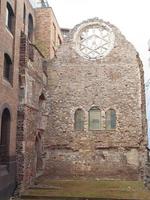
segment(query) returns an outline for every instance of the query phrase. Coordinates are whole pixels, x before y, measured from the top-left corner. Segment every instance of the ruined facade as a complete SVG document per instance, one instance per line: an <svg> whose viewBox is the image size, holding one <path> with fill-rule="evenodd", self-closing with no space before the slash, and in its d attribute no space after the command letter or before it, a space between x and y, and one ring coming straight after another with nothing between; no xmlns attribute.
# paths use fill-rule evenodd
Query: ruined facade
<svg viewBox="0 0 150 200"><path fill-rule="evenodd" d="M32 25L28 24L28 31L30 26L30 31L26 32L22 32L20 39L20 56L19 79L19 101L18 118L17 141L17 180L20 185L21 183L21 189L23 189L30 184L34 179L36 177L42 174L45 164L44 138L45 132L47 127L48 109L46 101L48 95L48 90L47 85L48 81L47 66L47 61L55 56L56 49L58 48L62 41L62 38L58 24L53 13L52 8L48 7L39 7L30 11L30 16L32 16L31 24ZM55 30L51 29L55 26Z"/></svg>
<svg viewBox="0 0 150 200"><path fill-rule="evenodd" d="M143 178L144 172L144 165L146 158L146 121L145 110L144 87L143 67L138 55L132 44L128 42L116 27L99 19L93 19L84 22L76 26L70 32L61 46L58 50L55 58L50 63L48 69L48 84L50 96L48 101L50 109L47 142L48 161L46 165L45 174L50 177L69 178L76 178L89 177L101 179L115 179L138 180Z"/></svg>
<svg viewBox="0 0 150 200"><path fill-rule="evenodd" d="M47 124L47 109L46 105L47 85L47 64L46 59L50 59L56 55L49 46L53 43L52 38L56 38L61 44L62 38L58 24L50 7L38 8L33 8L29 0L1 0L0 3L0 70L1 79L0 84L1 91L0 98L0 126L1 130L0 137L0 199L6 200L9 195L13 193L16 187L16 183L20 185L22 189L29 184L33 179L35 177L41 174L44 167L44 161L43 138ZM40 21L44 21L49 27L46 33L51 35L44 39L47 44L47 56L44 52L38 42L43 33L40 32L41 25ZM36 15L42 15L42 12L47 12L49 19L44 18L36 19ZM52 25L56 26L55 32L51 30ZM47 42L47 38L51 36L49 42Z"/></svg>
<svg viewBox="0 0 150 200"><path fill-rule="evenodd" d="M12 194L17 184L22 191L34 182L35 178L43 174L52 178L85 178L133 180L143 179L144 174L144 168L146 157L146 129L144 88L143 67L138 54L132 45L125 38L116 27L97 18L86 21L76 26L73 30L66 29L62 29L64 41L56 19L52 10L47 3L37 8L33 8L28 0L0 0L0 72L1 77L0 86L1 90L0 99L0 126L1 130L0 135L0 199L7 199L10 194Z"/></svg>

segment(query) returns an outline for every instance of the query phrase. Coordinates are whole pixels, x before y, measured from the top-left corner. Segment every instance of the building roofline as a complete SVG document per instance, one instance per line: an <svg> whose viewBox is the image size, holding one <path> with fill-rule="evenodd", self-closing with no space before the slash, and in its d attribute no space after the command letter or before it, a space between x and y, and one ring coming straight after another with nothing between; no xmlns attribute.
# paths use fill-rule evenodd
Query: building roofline
<svg viewBox="0 0 150 200"><path fill-rule="evenodd" d="M54 16L55 19L57 24L60 31L61 37L63 38L61 31L61 29L57 19L52 7L50 7Z"/></svg>
<svg viewBox="0 0 150 200"><path fill-rule="evenodd" d="M61 31L61 29L59 25L58 21L56 17L52 7L50 6L48 7L40 7L34 8L35 10L42 9L50 9L55 19L57 25L60 31L61 37L63 38Z"/></svg>
<svg viewBox="0 0 150 200"><path fill-rule="evenodd" d="M72 29L68 28L61 27L61 28L59 29L64 30L70 31Z"/></svg>

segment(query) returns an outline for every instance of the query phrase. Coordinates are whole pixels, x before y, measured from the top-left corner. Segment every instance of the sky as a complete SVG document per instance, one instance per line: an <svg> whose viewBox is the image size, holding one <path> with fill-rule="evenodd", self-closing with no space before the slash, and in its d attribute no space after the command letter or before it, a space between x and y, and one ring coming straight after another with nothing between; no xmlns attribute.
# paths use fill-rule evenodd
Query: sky
<svg viewBox="0 0 150 200"><path fill-rule="evenodd" d="M53 9L58 22L60 27L67 28L73 28L75 25L80 23L84 20L91 18L97 17L104 20L104 21L108 21L119 28L123 35L134 45L136 49L139 53L142 60L144 66L145 76L145 83L150 77L150 70L149 61L150 53L148 50L148 41L150 38L150 0L48 0L49 4Z"/></svg>

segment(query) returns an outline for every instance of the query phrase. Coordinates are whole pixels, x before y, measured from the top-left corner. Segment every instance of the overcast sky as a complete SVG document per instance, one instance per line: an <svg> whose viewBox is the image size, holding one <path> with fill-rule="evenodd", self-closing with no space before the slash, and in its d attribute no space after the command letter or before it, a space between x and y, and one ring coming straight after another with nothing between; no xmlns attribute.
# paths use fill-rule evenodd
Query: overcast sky
<svg viewBox="0 0 150 200"><path fill-rule="evenodd" d="M106 21L108 21L118 27L121 31L131 43L133 43L140 55L144 65L145 75L145 82L150 76L150 69L148 60L150 56L150 52L148 52L148 41L150 38L150 0L93 0L48 0L50 5L53 9L57 19L60 27L69 28L73 28L76 24L80 23L84 20L86 20L90 18L97 17Z"/></svg>

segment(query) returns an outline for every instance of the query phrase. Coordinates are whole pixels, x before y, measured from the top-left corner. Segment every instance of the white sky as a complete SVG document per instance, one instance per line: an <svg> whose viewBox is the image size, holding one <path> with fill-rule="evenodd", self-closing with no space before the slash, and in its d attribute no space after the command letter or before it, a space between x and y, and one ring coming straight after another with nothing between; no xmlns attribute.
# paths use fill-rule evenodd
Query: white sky
<svg viewBox="0 0 150 200"><path fill-rule="evenodd" d="M148 52L148 41L150 38L150 0L48 0L50 5L53 9L57 19L60 27L69 28L73 28L76 24L80 23L84 20L86 20L90 18L97 17L106 21L108 21L119 28L120 30L125 36L135 47L140 54L142 60L144 65L145 75L145 82L150 76L150 69L149 65L148 60L150 56L150 52Z"/></svg>

